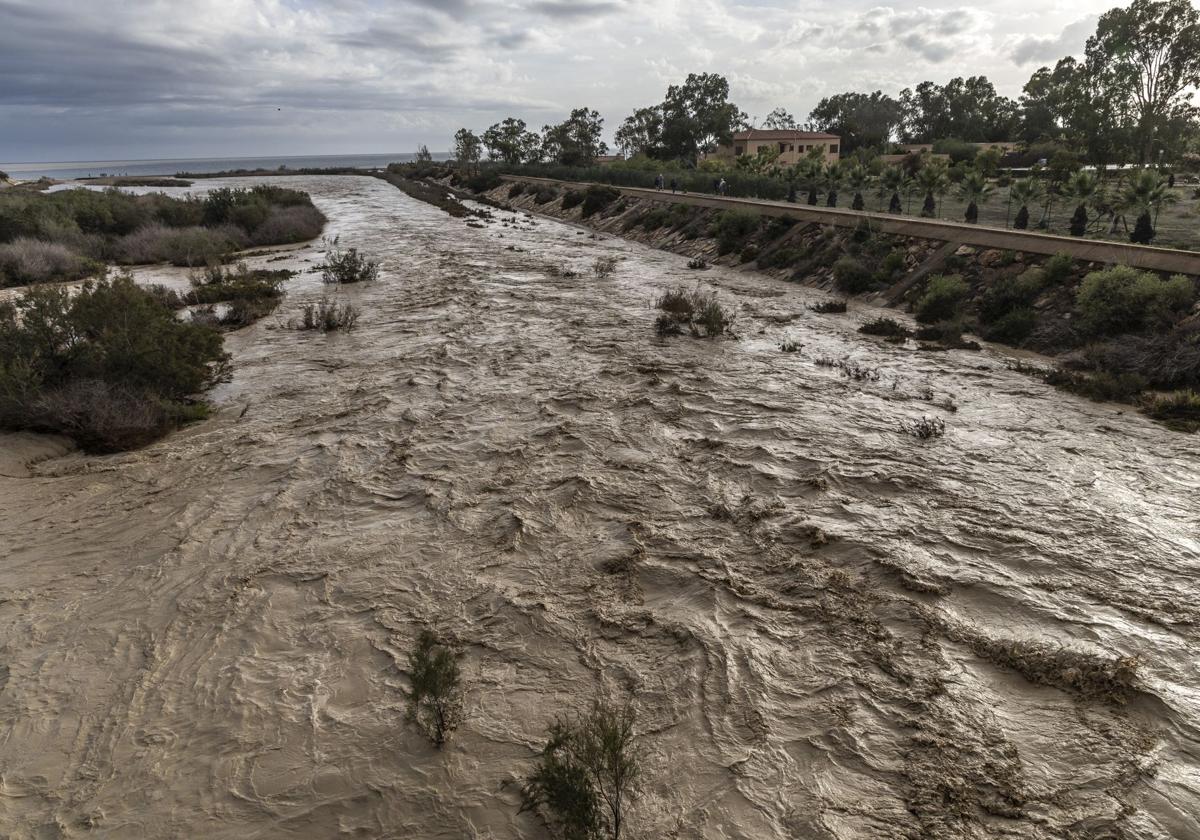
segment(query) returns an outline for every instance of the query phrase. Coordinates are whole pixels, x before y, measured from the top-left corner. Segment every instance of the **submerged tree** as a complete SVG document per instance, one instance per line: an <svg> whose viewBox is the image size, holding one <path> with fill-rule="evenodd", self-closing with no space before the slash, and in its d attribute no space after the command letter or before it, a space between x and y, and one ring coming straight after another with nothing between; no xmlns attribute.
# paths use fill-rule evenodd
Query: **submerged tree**
<svg viewBox="0 0 1200 840"><path fill-rule="evenodd" d="M631 704L618 707L597 701L588 713L570 721L559 719L550 727L548 741L534 770L525 780L520 811L540 812L557 828L564 840L592 840L601 836L620 840L626 823L628 804L639 788L641 775L641 754L637 747L634 727L637 719Z"/></svg>
<svg viewBox="0 0 1200 840"><path fill-rule="evenodd" d="M441 640L432 631L422 630L409 657L411 687L408 716L440 748L461 721L463 712L462 689L460 683L459 653Z"/></svg>

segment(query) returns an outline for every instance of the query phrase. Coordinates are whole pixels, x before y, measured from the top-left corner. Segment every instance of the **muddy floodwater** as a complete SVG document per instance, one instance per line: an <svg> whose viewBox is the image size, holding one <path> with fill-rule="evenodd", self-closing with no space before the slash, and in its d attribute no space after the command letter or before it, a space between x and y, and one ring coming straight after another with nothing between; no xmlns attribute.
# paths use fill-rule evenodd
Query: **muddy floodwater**
<svg viewBox="0 0 1200 840"><path fill-rule="evenodd" d="M298 177L272 180L311 191L334 233L382 261L379 281L339 293L363 310L354 333L322 335L288 329L287 321L324 291L315 273L296 276L278 313L228 338L236 373L216 391L217 415L136 453L90 458L32 434L0 437L0 836L18 838L548 838L535 816L517 813L520 785L552 719L600 696L636 697L647 781L633 808L632 838L1200 838L1200 443L1115 406L1084 402L1007 368L999 352L920 352L856 334L870 310L822 316L805 309L824 293L749 273L687 270L684 258L544 219L504 213L474 228L371 178ZM441 752L404 720L407 650L427 624L463 645L466 722ZM706 283L736 310L738 340L657 339L651 300L671 283ZM1136 659L1136 685L1105 695L1078 689L1087 664ZM307 270L321 258L312 246L251 262ZM946 421L945 437L918 441L898 426L926 415ZM857 380L820 360L848 360L879 374ZM620 258L611 278L591 275L594 259ZM141 280L182 279L176 269L145 269Z"/></svg>

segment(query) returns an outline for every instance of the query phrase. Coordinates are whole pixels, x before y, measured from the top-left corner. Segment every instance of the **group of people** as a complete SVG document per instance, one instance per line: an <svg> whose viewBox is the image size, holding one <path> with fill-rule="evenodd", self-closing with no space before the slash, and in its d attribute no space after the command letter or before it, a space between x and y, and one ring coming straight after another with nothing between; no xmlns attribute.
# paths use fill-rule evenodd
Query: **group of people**
<svg viewBox="0 0 1200 840"><path fill-rule="evenodd" d="M728 184L724 177L713 181L714 193L724 196L728 194ZM662 192L666 187L666 183L664 175L660 173L655 177L655 189ZM673 177L669 183L670 190L673 194L680 191L677 179ZM686 188L681 191L686 193Z"/></svg>

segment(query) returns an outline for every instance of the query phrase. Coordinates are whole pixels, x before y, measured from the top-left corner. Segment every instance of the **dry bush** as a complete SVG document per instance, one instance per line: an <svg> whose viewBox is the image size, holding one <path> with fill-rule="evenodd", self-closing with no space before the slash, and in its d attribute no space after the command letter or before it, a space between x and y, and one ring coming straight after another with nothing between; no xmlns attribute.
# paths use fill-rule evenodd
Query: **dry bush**
<svg viewBox="0 0 1200 840"><path fill-rule="evenodd" d="M821 314L842 314L847 312L847 304L845 300L831 300L829 301L823 301L809 307L811 311Z"/></svg>
<svg viewBox="0 0 1200 840"><path fill-rule="evenodd" d="M64 434L72 438L86 451L96 453L118 452L143 446L159 438L176 425L179 419L177 412L169 411L161 401L144 391L96 380L75 380L62 387L42 392L28 408L30 425Z"/></svg>
<svg viewBox="0 0 1200 840"><path fill-rule="evenodd" d="M49 281L70 281L96 272L95 264L61 244L25 238L20 238L8 243L0 244L0 276L4 276L6 285L24 285Z"/></svg>
<svg viewBox="0 0 1200 840"><path fill-rule="evenodd" d="M943 436L945 432L945 422L939 418L924 416L917 420L902 420L899 425L902 431L920 439L929 439Z"/></svg>
<svg viewBox="0 0 1200 840"><path fill-rule="evenodd" d="M324 333L334 331L351 331L356 325L359 315L359 310L352 304L347 302L343 303L323 297L319 302L307 304L302 311L302 316L299 328L305 330L318 330Z"/></svg>
<svg viewBox="0 0 1200 840"><path fill-rule="evenodd" d="M373 281L377 279L379 266L377 262L369 259L360 253L357 248L340 248L340 237L324 240L326 251L325 260L320 266L323 281L328 284L348 284Z"/></svg>
<svg viewBox="0 0 1200 840"><path fill-rule="evenodd" d="M272 208L268 216L254 231L251 238L252 244L261 245L290 244L312 240L320 236L326 220L323 214L313 205L292 205L294 206Z"/></svg>
<svg viewBox="0 0 1200 840"><path fill-rule="evenodd" d="M409 655L409 675L411 682L408 717L440 748L463 719L463 705L460 668L458 662L460 653L431 631L423 629Z"/></svg>

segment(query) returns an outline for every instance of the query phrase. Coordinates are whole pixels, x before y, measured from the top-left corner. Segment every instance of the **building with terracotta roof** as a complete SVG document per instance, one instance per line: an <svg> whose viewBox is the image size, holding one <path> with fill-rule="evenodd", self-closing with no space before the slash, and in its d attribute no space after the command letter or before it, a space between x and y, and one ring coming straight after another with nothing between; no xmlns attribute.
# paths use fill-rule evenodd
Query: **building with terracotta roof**
<svg viewBox="0 0 1200 840"><path fill-rule="evenodd" d="M778 166L791 166L819 149L823 162L834 162L840 158L840 137L832 134L791 129L751 129L733 133L733 143L719 146L714 156L724 158L736 158L745 155L756 156L761 148L777 148L780 153Z"/></svg>

